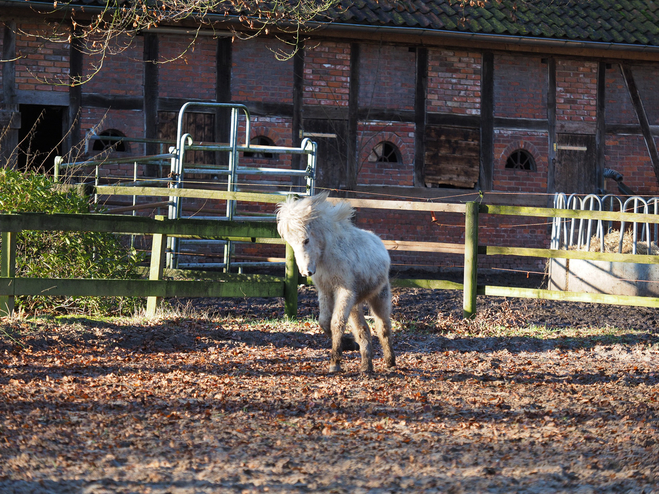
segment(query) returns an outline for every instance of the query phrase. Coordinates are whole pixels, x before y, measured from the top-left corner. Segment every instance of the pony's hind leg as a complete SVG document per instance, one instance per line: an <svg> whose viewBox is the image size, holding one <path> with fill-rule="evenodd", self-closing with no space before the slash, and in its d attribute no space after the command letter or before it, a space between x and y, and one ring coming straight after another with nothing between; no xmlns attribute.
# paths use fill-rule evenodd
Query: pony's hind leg
<svg viewBox="0 0 659 494"><path fill-rule="evenodd" d="M391 339L391 292L388 282L379 293L369 301L371 309L375 318L375 324L374 331L380 341L383 350L385 363L388 368L395 367L395 356L392 348Z"/></svg>
<svg viewBox="0 0 659 494"><path fill-rule="evenodd" d="M362 311L361 304L357 303L352 309L350 315L350 324L352 328L352 331L359 346L361 357L361 364L360 371L364 373L369 373L373 371L372 356L372 342L371 333Z"/></svg>

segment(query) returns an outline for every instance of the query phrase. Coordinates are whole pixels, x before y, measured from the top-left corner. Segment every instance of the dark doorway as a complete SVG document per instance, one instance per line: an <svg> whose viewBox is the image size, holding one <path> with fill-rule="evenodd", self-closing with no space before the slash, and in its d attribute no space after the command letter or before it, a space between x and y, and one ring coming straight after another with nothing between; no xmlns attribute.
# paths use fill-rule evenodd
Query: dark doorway
<svg viewBox="0 0 659 494"><path fill-rule="evenodd" d="M346 174L348 131L347 121L342 120L304 119L304 135L317 143L317 165L316 186L323 188L331 188L338 189L350 182Z"/></svg>
<svg viewBox="0 0 659 494"><path fill-rule="evenodd" d="M595 135L557 134L556 139L555 191L570 194L574 193L583 194L595 193L597 189L597 182L595 144Z"/></svg>
<svg viewBox="0 0 659 494"><path fill-rule="evenodd" d="M19 133L19 144L20 152L18 160L18 167L23 170L32 170L47 173L52 173L55 156L62 155L63 126L66 107L37 105L20 105L19 110L21 114L21 127Z"/></svg>

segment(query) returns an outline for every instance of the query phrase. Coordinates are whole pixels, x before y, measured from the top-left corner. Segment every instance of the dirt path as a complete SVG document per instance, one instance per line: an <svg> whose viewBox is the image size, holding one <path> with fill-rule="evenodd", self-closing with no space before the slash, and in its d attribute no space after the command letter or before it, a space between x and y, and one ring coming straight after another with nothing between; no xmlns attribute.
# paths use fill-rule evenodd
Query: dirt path
<svg viewBox="0 0 659 494"><path fill-rule="evenodd" d="M346 353L345 373L328 375L327 340L312 323L254 322L253 315L226 318L220 306L211 316L171 318L150 324L131 321L100 323L82 319L47 323L2 322L0 329L0 493L103 493L332 492L343 493L428 492L554 493L659 492L659 336L648 329L528 331L523 322L529 311L503 306L488 317L509 323L511 330L489 330L491 323L471 327L480 333L470 336L449 314L399 319L396 333L397 371L385 373L379 354L371 378L358 375L358 352ZM408 297L422 298L423 292L398 293L399 314ZM13 343L8 335L23 342L25 350ZM280 310L263 302L266 312Z"/></svg>

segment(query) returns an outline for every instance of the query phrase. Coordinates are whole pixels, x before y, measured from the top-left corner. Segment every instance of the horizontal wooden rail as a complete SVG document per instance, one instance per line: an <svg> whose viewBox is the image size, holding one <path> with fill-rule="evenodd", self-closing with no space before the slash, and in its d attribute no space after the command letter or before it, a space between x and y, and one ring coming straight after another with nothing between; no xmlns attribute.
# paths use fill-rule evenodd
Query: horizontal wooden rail
<svg viewBox="0 0 659 494"><path fill-rule="evenodd" d="M84 296L107 297L127 296L146 297L154 296L159 297L284 297L284 281L261 281L257 282L239 281L218 282L214 281L151 280L119 280L75 279L19 278L0 278L0 296L17 296L21 295L44 296Z"/></svg>
<svg viewBox="0 0 659 494"><path fill-rule="evenodd" d="M506 215L528 217L561 218L569 218L613 221L617 222L622 221L630 223L659 223L659 215L621 212L599 211L564 209L525 207L480 204L479 213L498 215Z"/></svg>
<svg viewBox="0 0 659 494"><path fill-rule="evenodd" d="M477 253L487 255L503 255L527 257L534 257L558 259L575 259L616 262L622 262L642 264L659 264L659 256L655 255L626 254L616 253L607 253L583 251L571 250L563 250L532 248L510 247L486 246L479 246Z"/></svg>
<svg viewBox="0 0 659 494"><path fill-rule="evenodd" d="M359 208L381 209L403 211L416 211L437 212L460 213L464 214L466 208L464 204L435 203L424 201L404 201L384 200L362 199L356 199L350 198L346 199L336 198L328 198L332 202L337 202L344 201L349 203L352 207Z"/></svg>
<svg viewBox="0 0 659 494"><path fill-rule="evenodd" d="M224 200L232 200L249 202L272 203L279 203L287 200L285 195L259 193L255 192L232 192L217 190L182 188L169 188L130 186L96 186L96 193L100 195L117 195L159 197L173 197ZM465 204L436 203L425 201L403 201L343 198L329 198L330 202L346 201L353 207L359 208L382 209L404 211L415 211L461 213L465 213Z"/></svg>
<svg viewBox="0 0 659 494"><path fill-rule="evenodd" d="M152 218L124 215L19 213L17 214L0 214L0 231L15 232L25 230L106 232L130 234L165 234L169 236L185 236L193 238L218 238L225 237L268 238L279 239L275 223L270 222L254 221L241 221L189 219L170 220L166 219L159 221Z"/></svg>
<svg viewBox="0 0 659 494"><path fill-rule="evenodd" d="M560 301L581 302L650 307L659 307L659 298L640 296L631 296L590 293L562 291L539 289L493 286L479 286L477 292L480 295L538 299Z"/></svg>
<svg viewBox="0 0 659 494"><path fill-rule="evenodd" d="M426 252L443 253L464 254L464 245L462 244L427 242L414 242L390 240L383 240L385 247L389 250L407 251Z"/></svg>
<svg viewBox="0 0 659 494"><path fill-rule="evenodd" d="M457 290L463 290L464 284L446 280L433 280L411 279L395 279L391 279L391 286L396 287L415 288L434 289Z"/></svg>
<svg viewBox="0 0 659 494"><path fill-rule="evenodd" d="M216 190L185 188L145 187L137 186L132 187L120 186L96 186L96 193L100 195L119 195L157 197L172 197L243 201L247 202L270 203L279 203L286 199L285 195L244 192L233 192Z"/></svg>

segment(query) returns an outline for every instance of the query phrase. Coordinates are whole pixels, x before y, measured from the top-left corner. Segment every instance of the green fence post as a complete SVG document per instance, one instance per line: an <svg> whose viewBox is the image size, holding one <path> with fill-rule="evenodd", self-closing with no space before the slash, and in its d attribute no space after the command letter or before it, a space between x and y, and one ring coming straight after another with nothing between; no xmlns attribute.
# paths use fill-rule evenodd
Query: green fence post
<svg viewBox="0 0 659 494"><path fill-rule="evenodd" d="M479 204L475 202L467 202L466 207L465 230L464 276L463 315L464 319L471 319L475 317L476 313L477 289L478 240L478 224Z"/></svg>
<svg viewBox="0 0 659 494"><path fill-rule="evenodd" d="M0 254L0 278L14 278L15 276L16 232L2 232L2 248ZM4 296L0 296L0 316L12 316L14 311L15 303L15 299L13 295L6 295Z"/></svg>
<svg viewBox="0 0 659 494"><path fill-rule="evenodd" d="M298 280L298 270L295 259L293 248L287 243L286 246L286 260L284 289L285 307L285 315L289 318L297 318L298 294L297 290Z"/></svg>
<svg viewBox="0 0 659 494"><path fill-rule="evenodd" d="M159 280L162 278L166 257L166 253L167 235L163 234L153 234L149 274L149 280ZM155 316L156 311L161 302L162 297L154 296L147 297L146 317L151 317ZM161 221L165 220L165 215L157 215L154 219Z"/></svg>

